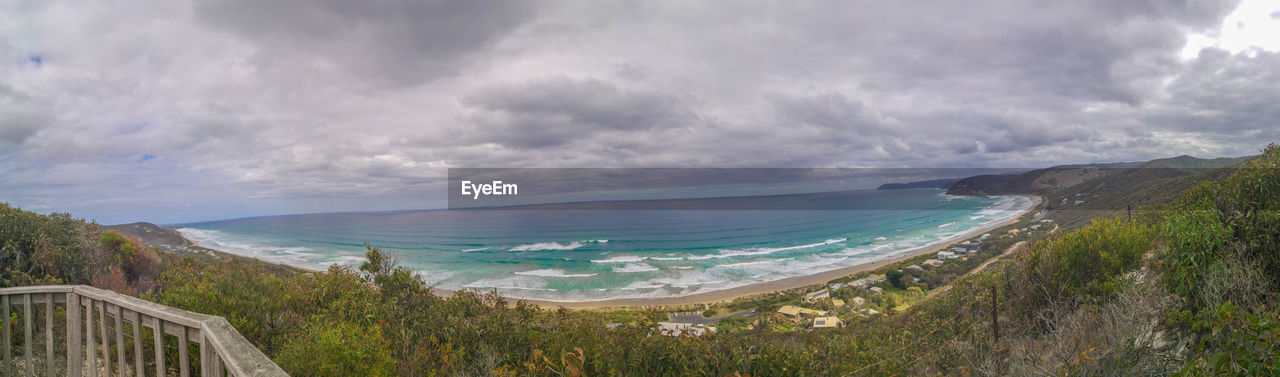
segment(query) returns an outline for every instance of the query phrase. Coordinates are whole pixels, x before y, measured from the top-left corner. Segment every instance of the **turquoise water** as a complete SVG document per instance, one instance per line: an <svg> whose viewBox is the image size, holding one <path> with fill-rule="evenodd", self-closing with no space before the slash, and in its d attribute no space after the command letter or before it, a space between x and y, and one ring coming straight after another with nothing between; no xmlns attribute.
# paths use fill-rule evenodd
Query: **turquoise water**
<svg viewBox="0 0 1280 377"><path fill-rule="evenodd" d="M356 265L361 261L366 241L396 255L399 262L443 289L496 289L507 296L570 301L641 297L665 297L713 291L830 270L884 258L941 241L983 225L1008 219L1032 205L1032 200L1020 196L962 197L944 195L942 190L922 189L860 192L851 199L893 204L889 210L471 210L442 210L278 216L183 224L183 236L215 249L308 268L324 268L331 264Z"/></svg>

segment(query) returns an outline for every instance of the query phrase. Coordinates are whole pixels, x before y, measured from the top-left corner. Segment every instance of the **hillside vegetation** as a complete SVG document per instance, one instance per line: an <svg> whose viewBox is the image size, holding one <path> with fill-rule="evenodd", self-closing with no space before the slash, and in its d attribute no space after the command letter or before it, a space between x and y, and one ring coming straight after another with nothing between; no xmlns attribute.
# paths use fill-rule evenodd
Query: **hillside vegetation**
<svg viewBox="0 0 1280 377"><path fill-rule="evenodd" d="M1073 232L1060 232L989 268L954 280L951 288L891 315L874 316L845 328L820 331L776 331L767 317L748 329L697 336L660 333L652 316L541 309L521 303L510 303L495 294L464 291L444 298L376 247L368 246L367 261L357 269L334 267L322 273L273 273L258 264L236 260L204 262L191 258L159 257L158 276L145 260L161 253L63 214L44 216L6 206L0 207L1 284L87 283L134 294L168 305L224 317L294 376L747 376L950 375L1272 375L1280 373L1280 318L1276 300L1280 275L1280 149L1274 146L1213 181L1199 182L1155 210L1140 212L1133 217L1099 218Z"/></svg>

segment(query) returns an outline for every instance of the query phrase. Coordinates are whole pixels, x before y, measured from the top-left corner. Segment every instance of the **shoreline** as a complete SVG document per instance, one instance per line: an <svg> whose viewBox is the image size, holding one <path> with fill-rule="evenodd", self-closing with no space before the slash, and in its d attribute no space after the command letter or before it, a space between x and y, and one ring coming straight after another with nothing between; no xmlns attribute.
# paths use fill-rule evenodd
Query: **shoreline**
<svg viewBox="0 0 1280 377"><path fill-rule="evenodd" d="M1034 195L1016 195L1030 198L1033 202L1029 207L1008 219L1003 221L994 222L928 245L904 251L892 257L802 276L795 276L772 281L756 283L714 291L667 297L637 298L623 298L581 301L561 301L513 297L504 295L504 298L512 302L522 301L546 309L560 308L590 310L622 310L726 303L737 299L769 294L820 284L846 276L877 269L926 254L935 253L956 243L985 232L1014 223L1038 207L1043 201L1042 197ZM264 263L279 265L312 272L323 272L312 267L303 267L254 258ZM451 296L455 290L433 287L432 292L444 297ZM187 241L199 247L234 255L236 254L202 246L184 236Z"/></svg>
<svg viewBox="0 0 1280 377"><path fill-rule="evenodd" d="M1030 198L1034 201L1028 208L1007 220L992 223L932 244L902 252L890 258L854 265L807 275L797 276L766 282L756 283L721 290L669 297L639 298L625 298L583 301L563 301L507 298L514 300L521 300L540 307L553 309L557 308L599 310L612 309L624 310L644 308L727 303L738 299L768 294L811 286L850 275L870 271L923 255L935 253L966 239L1016 222L1038 207L1043 201L1043 197L1032 195L1016 195Z"/></svg>

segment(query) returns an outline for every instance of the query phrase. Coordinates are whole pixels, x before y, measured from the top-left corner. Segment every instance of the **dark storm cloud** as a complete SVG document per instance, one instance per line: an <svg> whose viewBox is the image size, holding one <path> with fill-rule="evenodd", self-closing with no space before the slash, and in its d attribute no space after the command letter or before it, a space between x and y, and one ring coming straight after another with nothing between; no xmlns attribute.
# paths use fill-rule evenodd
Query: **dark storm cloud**
<svg viewBox="0 0 1280 377"><path fill-rule="evenodd" d="M272 64L291 65L311 65L314 59L324 59L358 74L392 85L413 85L456 73L467 65L485 57L481 54L508 32L532 19L534 2L495 0L470 1L412 0L347 1L343 0L291 0L285 1L211 0L196 3L195 17L219 30L227 31L259 46L257 58Z"/></svg>
<svg viewBox="0 0 1280 377"><path fill-rule="evenodd" d="M469 136L474 143L495 143L514 148L539 148L552 147L581 140L597 133L620 132L624 133L643 132L661 128L698 125L696 116L684 108L680 99L665 94L642 90L623 89L611 83L595 79L574 79L559 76L532 80L528 82L487 88L462 99L463 105L475 111L468 118L476 128Z"/></svg>
<svg viewBox="0 0 1280 377"><path fill-rule="evenodd" d="M112 214L145 198L157 198L154 214L180 207L191 213L252 213L382 209L429 206L449 167L1016 167L1096 161L1139 160L1181 154L1212 156L1249 154L1280 137L1280 61L1276 51L1204 49L1198 56L1183 56L1189 33L1213 37L1236 4L1230 1L943 2L757 1L738 2L302 1L203 0L160 2L132 8L112 3L29 2L0 4L0 97L0 191L27 207Z"/></svg>
<svg viewBox="0 0 1280 377"><path fill-rule="evenodd" d="M0 126L0 147L8 145L20 145L31 137L43 127L53 122L54 118L46 107L32 100L27 94L0 83Z"/></svg>

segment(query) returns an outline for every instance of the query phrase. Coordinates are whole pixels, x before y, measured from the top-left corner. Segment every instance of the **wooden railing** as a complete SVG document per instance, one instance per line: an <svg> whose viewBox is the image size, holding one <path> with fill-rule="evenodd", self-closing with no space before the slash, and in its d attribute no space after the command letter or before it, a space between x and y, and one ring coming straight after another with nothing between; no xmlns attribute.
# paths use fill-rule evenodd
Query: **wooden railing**
<svg viewBox="0 0 1280 377"><path fill-rule="evenodd" d="M3 337L3 363L0 369L4 377L17 376L20 369L23 376L54 376L59 374L74 377L148 376L192 376L192 364L197 365L199 376L289 376L242 336L224 318L186 311L88 286L30 286L26 287L0 288L1 322ZM176 346L168 349L177 352L176 365L166 365L166 338L176 338ZM21 330L21 357L17 359L14 334ZM44 348L41 352L32 340L36 337ZM10 320L17 313L21 328ZM151 352L143 353L148 343Z"/></svg>

